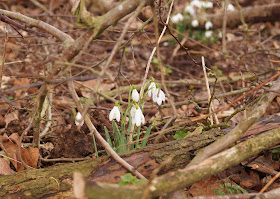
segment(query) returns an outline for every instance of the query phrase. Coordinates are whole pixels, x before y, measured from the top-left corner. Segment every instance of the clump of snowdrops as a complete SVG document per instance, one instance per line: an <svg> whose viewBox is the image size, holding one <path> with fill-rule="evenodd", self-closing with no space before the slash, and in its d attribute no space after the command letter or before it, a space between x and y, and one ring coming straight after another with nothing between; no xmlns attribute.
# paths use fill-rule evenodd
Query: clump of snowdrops
<svg viewBox="0 0 280 199"><path fill-rule="evenodd" d="M116 152L120 152L132 150L142 147L146 145L148 141L148 137L154 125L154 122L149 126L143 134L144 134L143 138L141 142L139 140L141 132L141 125L145 124L145 118L143 114L143 110L147 95L156 103L160 106L165 100L165 94L158 86L155 82L153 78L152 78L146 82L143 87L144 92L139 93L133 84L130 88L128 99L128 104L125 110L119 102L116 102L114 106L111 110L109 114L109 120L112 121L113 136L111 137L109 132L106 126L104 126L105 133L106 139L109 144ZM75 119L75 124L78 126L82 126L84 122L80 113L78 112ZM118 126L117 122L120 124Z"/></svg>

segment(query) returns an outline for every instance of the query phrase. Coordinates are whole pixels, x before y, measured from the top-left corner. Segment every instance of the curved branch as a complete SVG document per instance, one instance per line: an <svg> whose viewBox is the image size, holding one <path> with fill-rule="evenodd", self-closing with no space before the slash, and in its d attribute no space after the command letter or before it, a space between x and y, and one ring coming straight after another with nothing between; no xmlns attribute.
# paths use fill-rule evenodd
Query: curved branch
<svg viewBox="0 0 280 199"><path fill-rule="evenodd" d="M4 15L13 19L15 19L21 22L26 24L29 27L35 27L45 31L57 38L65 43L66 46L68 46L75 41L74 40L72 37L56 28L55 27L44 22L43 21L34 19L26 16L19 13L8 11L1 9L0 10L0 14Z"/></svg>
<svg viewBox="0 0 280 199"><path fill-rule="evenodd" d="M229 149L207 159L199 163L199 164L181 169L174 172L170 172L159 177L154 178L151 183L145 182L139 184L128 186L121 186L114 184L109 184L94 182L87 182L85 192L88 198L96 198L100 199L111 198L117 198L122 199L131 198L138 199L142 198L143 191L148 187L150 192L149 198L156 197L166 193L181 189L207 177L217 173L225 169L238 164L242 161L261 152L271 147L280 142L280 127L269 131L239 144Z"/></svg>

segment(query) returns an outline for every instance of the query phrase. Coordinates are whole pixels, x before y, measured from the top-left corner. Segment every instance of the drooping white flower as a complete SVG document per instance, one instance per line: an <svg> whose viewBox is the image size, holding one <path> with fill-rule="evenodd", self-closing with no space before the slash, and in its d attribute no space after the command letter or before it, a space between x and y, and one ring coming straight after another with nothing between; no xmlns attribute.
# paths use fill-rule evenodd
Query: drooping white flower
<svg viewBox="0 0 280 199"><path fill-rule="evenodd" d="M80 112L79 112L76 114L75 121L76 126L81 127L84 123L84 121Z"/></svg>
<svg viewBox="0 0 280 199"><path fill-rule="evenodd" d="M235 9L235 8L232 4L228 4L227 9L227 11L234 11Z"/></svg>
<svg viewBox="0 0 280 199"><path fill-rule="evenodd" d="M194 7L201 8L202 6L202 2L199 0L193 0L190 5Z"/></svg>
<svg viewBox="0 0 280 199"><path fill-rule="evenodd" d="M176 24L181 21L183 21L183 15L181 13L177 13L177 14L171 17L171 21L175 24Z"/></svg>
<svg viewBox="0 0 280 199"><path fill-rule="evenodd" d="M165 99L165 95L163 91L158 88L153 92L153 97L152 97L154 102L155 102L159 105L161 105L163 101L164 103Z"/></svg>
<svg viewBox="0 0 280 199"><path fill-rule="evenodd" d="M213 23L211 21L207 21L205 24L205 29L208 30L212 28L213 28Z"/></svg>
<svg viewBox="0 0 280 199"><path fill-rule="evenodd" d="M213 8L213 2L208 1L204 3L204 7L207 8Z"/></svg>
<svg viewBox="0 0 280 199"><path fill-rule="evenodd" d="M151 82L151 83L148 88L148 96L151 97L152 96L154 91L155 91L156 87L156 86L155 82Z"/></svg>
<svg viewBox="0 0 280 199"><path fill-rule="evenodd" d="M111 109L109 116L109 120L112 121L114 119L116 119L119 123L120 119L120 115L121 117L120 111L118 106L114 106L112 110Z"/></svg>
<svg viewBox="0 0 280 199"><path fill-rule="evenodd" d="M169 45L169 43L167 42L163 42L163 46L165 46L165 47Z"/></svg>
<svg viewBox="0 0 280 199"><path fill-rule="evenodd" d="M194 27L198 27L199 25L199 24L198 20L194 19L196 20L192 20L191 24L193 28Z"/></svg>
<svg viewBox="0 0 280 199"><path fill-rule="evenodd" d="M218 34L218 37L221 38L222 38L222 34L221 30Z"/></svg>
<svg viewBox="0 0 280 199"><path fill-rule="evenodd" d="M189 5L187 5L184 10L184 11L188 13L192 16L193 16L197 13L196 12L193 6Z"/></svg>
<svg viewBox="0 0 280 199"><path fill-rule="evenodd" d="M132 99L133 101L138 102L140 97L138 91L135 89L133 89L132 94Z"/></svg>
<svg viewBox="0 0 280 199"><path fill-rule="evenodd" d="M205 32L205 37L208 38L212 37L213 33L213 31L209 30Z"/></svg>
<svg viewBox="0 0 280 199"><path fill-rule="evenodd" d="M137 127L141 125L141 123L143 124L145 123L145 119L143 114L139 106L135 105L131 108L130 114L131 112L132 124L133 125L135 124Z"/></svg>

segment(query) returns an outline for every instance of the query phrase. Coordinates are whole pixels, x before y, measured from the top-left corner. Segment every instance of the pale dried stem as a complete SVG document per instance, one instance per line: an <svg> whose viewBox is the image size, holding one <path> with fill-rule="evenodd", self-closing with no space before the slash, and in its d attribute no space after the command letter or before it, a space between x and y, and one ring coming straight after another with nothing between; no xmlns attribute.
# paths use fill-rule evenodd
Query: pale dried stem
<svg viewBox="0 0 280 199"><path fill-rule="evenodd" d="M145 74L144 76L142 85L140 91L140 96L142 96L144 91L144 86L147 79L148 74L152 59L157 48L157 45L153 48L153 49L151 53L146 67ZM165 23L168 24L169 22L172 9L173 8L174 0L172 0L169 10L166 21ZM166 29L166 25L165 25L158 39L157 43L158 45L159 44L167 28Z"/></svg>
<svg viewBox="0 0 280 199"><path fill-rule="evenodd" d="M278 172L275 176L274 175L272 179L270 179L270 180L261 190L259 193L262 193L267 190L270 185L272 185L272 183L280 177L280 172Z"/></svg>
<svg viewBox="0 0 280 199"><path fill-rule="evenodd" d="M206 69L204 57L202 55L202 65L205 81L207 93L208 101L209 108L210 118L211 125L213 125L213 117L211 113L214 112L214 108L212 103L211 100L211 95L209 83L207 74ZM215 119L216 124L219 124L219 121L217 116L216 113L213 114Z"/></svg>
<svg viewBox="0 0 280 199"><path fill-rule="evenodd" d="M40 136L39 134L40 138L42 138L47 135L52 124L52 106L53 96L52 92L48 92L48 99L47 97L48 101L47 99L48 103L47 112L47 123L44 129L40 134Z"/></svg>

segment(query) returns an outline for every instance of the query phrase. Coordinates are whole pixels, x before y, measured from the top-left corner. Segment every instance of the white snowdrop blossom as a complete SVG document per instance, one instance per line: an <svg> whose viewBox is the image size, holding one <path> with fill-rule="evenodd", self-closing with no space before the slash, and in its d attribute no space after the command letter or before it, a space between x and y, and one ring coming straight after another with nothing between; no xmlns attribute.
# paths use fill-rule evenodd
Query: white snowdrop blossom
<svg viewBox="0 0 280 199"><path fill-rule="evenodd" d="M114 119L119 122L120 121L120 117L121 117L120 111L118 106L114 106L112 110L110 112L109 116L109 120L112 121Z"/></svg>
<svg viewBox="0 0 280 199"><path fill-rule="evenodd" d="M208 2L204 2L204 7L207 8L213 8L213 2L207 1Z"/></svg>
<svg viewBox="0 0 280 199"><path fill-rule="evenodd" d="M191 24L193 28L194 27L198 27L199 25L199 24L198 20L194 19L196 20L192 20Z"/></svg>
<svg viewBox="0 0 280 199"><path fill-rule="evenodd" d="M213 31L209 30L205 32L205 37L208 38L212 37L213 33Z"/></svg>
<svg viewBox="0 0 280 199"><path fill-rule="evenodd" d="M222 38L222 34L221 30L218 34L218 37L221 38Z"/></svg>
<svg viewBox="0 0 280 199"><path fill-rule="evenodd" d="M183 15L181 13L177 13L177 14L171 17L171 21L175 24L176 24L181 21L183 21Z"/></svg>
<svg viewBox="0 0 280 199"><path fill-rule="evenodd" d="M84 124L84 120L82 120L82 116L80 112L79 112L76 114L75 121L76 126L80 127Z"/></svg>
<svg viewBox="0 0 280 199"><path fill-rule="evenodd" d="M214 27L213 26L213 25L211 21L207 21L205 24L205 29L208 30Z"/></svg>
<svg viewBox="0 0 280 199"><path fill-rule="evenodd" d="M193 0L190 5L194 7L201 8L202 6L202 2L199 0Z"/></svg>
<svg viewBox="0 0 280 199"><path fill-rule="evenodd" d="M167 42L163 42L163 46L165 46L165 47L169 45L169 43Z"/></svg>
<svg viewBox="0 0 280 199"><path fill-rule="evenodd" d="M156 89L155 89L153 93L153 97L152 97L154 102L155 102L159 105L163 104L161 103L165 101L165 95L163 91L158 88Z"/></svg>
<svg viewBox="0 0 280 199"><path fill-rule="evenodd" d="M193 16L197 13L196 12L193 6L187 5L184 10L184 11L188 13L192 16Z"/></svg>
<svg viewBox="0 0 280 199"><path fill-rule="evenodd" d="M235 9L235 8L232 4L228 4L227 9L227 11L234 11Z"/></svg>
<svg viewBox="0 0 280 199"><path fill-rule="evenodd" d="M138 91L135 89L133 89L132 94L132 99L133 101L138 102L140 97Z"/></svg>
<svg viewBox="0 0 280 199"><path fill-rule="evenodd" d="M156 89L156 85L155 82L151 82L151 83L148 88L148 96L151 97Z"/></svg>
<svg viewBox="0 0 280 199"><path fill-rule="evenodd" d="M141 125L141 123L143 124L145 123L145 119L143 114L140 108L138 108L140 107L136 105L131 108L131 112L129 113L131 113L132 121L132 125L134 125L134 123L137 127Z"/></svg>

